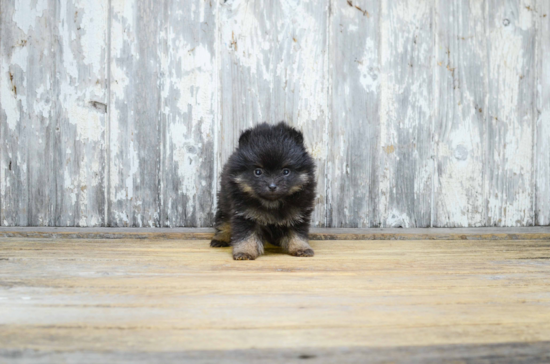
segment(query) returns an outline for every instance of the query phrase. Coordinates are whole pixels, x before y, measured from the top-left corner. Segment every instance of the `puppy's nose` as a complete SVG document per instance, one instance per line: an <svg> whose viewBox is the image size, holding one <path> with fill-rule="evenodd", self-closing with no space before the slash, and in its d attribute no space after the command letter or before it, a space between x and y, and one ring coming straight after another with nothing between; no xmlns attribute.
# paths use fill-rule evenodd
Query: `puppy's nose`
<svg viewBox="0 0 550 364"><path fill-rule="evenodd" d="M268 186L270 190L270 191L274 191L278 188L277 187L274 183L272 183Z"/></svg>

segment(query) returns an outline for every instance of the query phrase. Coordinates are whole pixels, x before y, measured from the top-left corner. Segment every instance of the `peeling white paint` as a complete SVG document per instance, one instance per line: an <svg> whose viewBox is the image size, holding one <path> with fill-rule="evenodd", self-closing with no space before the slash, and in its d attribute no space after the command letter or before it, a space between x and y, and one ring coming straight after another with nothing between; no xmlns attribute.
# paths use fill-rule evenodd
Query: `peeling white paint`
<svg viewBox="0 0 550 364"><path fill-rule="evenodd" d="M225 20L222 35L222 45L233 52L240 65L248 68L251 76L262 77L264 81L272 82L272 76L267 67L269 63L267 58L269 54L268 50L271 46L270 42L264 41L265 37L260 31L262 25L253 12L248 10L249 2L242 0L237 0L226 3L227 12L231 17Z"/></svg>
<svg viewBox="0 0 550 364"><path fill-rule="evenodd" d="M24 86L26 82L27 74L28 51L27 47L14 47L9 62L5 59L2 60L1 75L1 89L0 100L2 101L0 106L6 114L8 127L12 130L16 128L21 116L21 109L24 113L28 112L27 107L27 99Z"/></svg>
<svg viewBox="0 0 550 364"><path fill-rule="evenodd" d="M105 40L104 37L98 37L98 34L107 34L107 22L105 21L108 9L108 2L104 1L82 1L82 7L78 7L82 10L82 20L80 27L84 30L81 36L80 42L82 47L83 63L91 66L93 74L98 74L104 67L104 57L106 50ZM78 3L81 1L75 1Z"/></svg>
<svg viewBox="0 0 550 364"><path fill-rule="evenodd" d="M105 130L104 126L99 117L98 112L90 107L83 107L73 104L68 109L68 119L70 123L76 126L78 140L101 141Z"/></svg>
<svg viewBox="0 0 550 364"><path fill-rule="evenodd" d="M473 1L449 5L444 2L402 0L332 5L330 17L327 6L312 1L252 2L240 0L207 3L201 0L167 2L160 13L145 13L143 4L133 0L99 1L60 2L54 12L45 0L16 0L2 18L2 27L11 27L13 39L2 38L0 106L7 138L33 144L33 148L57 148L44 129L58 124L40 125L51 117L61 126L55 143L62 143L58 181L64 189L61 223L88 226L103 224L97 195L109 184L110 219L121 225L156 226L163 215L162 224L205 224L213 212L207 206L214 193L207 188L217 183L218 174L210 178L210 170L218 171L233 148L240 130L261 121L275 122L285 118L305 133L308 148L318 164L319 184L314 224L323 224L328 215L335 225L411 227L422 223L426 197L432 198L433 223L438 226L526 225L533 223L535 210L538 223L549 223L550 136L547 81L548 26L542 14L550 14L546 1L520 0L517 4ZM6 202L5 196L31 180L26 173L29 154L24 149L2 150L0 196L3 211L18 214L26 196ZM159 99L158 115L147 122L158 126L158 135L142 135L144 122L134 102L145 95ZM141 90L143 79L158 76L158 89ZM538 93L538 128L533 131L533 95ZM139 143L149 137L162 139L161 145L147 145L147 153ZM110 152L110 176L103 175L107 144ZM49 224L47 213L37 211L32 221ZM160 33L149 40L141 29L149 26ZM153 71L149 75L137 67L145 58ZM111 34L111 60L107 60L107 35ZM106 105L109 114L92 106L91 101ZM44 62L44 75L36 71L37 58ZM161 212L151 202L161 193ZM45 28L51 26L52 45L41 43L49 41ZM56 79L50 79L48 71L55 66ZM539 54L533 59L535 35ZM15 221L4 216L1 223L8 225ZM147 158L157 158L161 158L156 167ZM107 142L107 117L112 121ZM110 65L111 80L107 80L107 61ZM107 100L106 81L109 85L111 99ZM144 174L145 166L157 169ZM109 12L112 28L107 30ZM434 195L429 193L434 178Z"/></svg>
<svg viewBox="0 0 550 364"><path fill-rule="evenodd" d="M10 80L10 64L3 60L2 65L0 79L1 80L0 91L1 108L5 112L7 125L10 130L15 130L17 126L20 121L21 116L18 103L19 99L13 91L13 86Z"/></svg>
<svg viewBox="0 0 550 364"><path fill-rule="evenodd" d="M125 180L125 185L126 195L121 198L126 199L132 200L134 196L134 175L138 172L139 164L139 157L137 152L137 148L134 145L133 139L131 140L129 146L128 157L129 155L129 161L128 159L130 169L127 172L127 176Z"/></svg>
<svg viewBox="0 0 550 364"><path fill-rule="evenodd" d="M388 212L388 216L384 224L386 227L401 228L407 228L414 227L414 224L410 220L410 216L405 212L398 211L397 209L393 209Z"/></svg>
<svg viewBox="0 0 550 364"><path fill-rule="evenodd" d="M487 193L488 223L497 226L523 226L532 223L534 219L532 182L533 148L533 108L529 105L534 102L532 89L534 85L531 73L533 55L530 48L535 32L534 24L526 12L529 3L521 1L519 13L510 12L505 4L499 4L495 8L496 18L509 19L509 24L494 23L490 29L489 44L488 84L490 90L496 90L488 97L488 106L490 114L488 129L495 138L489 142L494 146L488 155L489 159L486 166L488 177L484 183Z"/></svg>
<svg viewBox="0 0 550 364"><path fill-rule="evenodd" d="M533 15L536 11L536 6L529 1L525 2L520 0L520 5L518 6L519 10L519 17L518 26L523 30L531 30L534 26Z"/></svg>
<svg viewBox="0 0 550 364"><path fill-rule="evenodd" d="M34 26L36 22L36 18L42 17L44 12L48 7L48 0L19 0L15 2L15 11L13 16L13 20L17 25L24 33L28 33L31 27L35 27Z"/></svg>
<svg viewBox="0 0 550 364"><path fill-rule="evenodd" d="M439 176L438 185L438 190L442 191L438 199L437 205L439 210L445 211L447 215L439 217L443 221L450 221L455 226L482 226L484 220L483 211L476 207L481 205L477 202L483 200L482 187L482 180L479 171L483 170L483 156L478 153L480 142L477 130L470 127L476 123L472 119L462 122L463 128L452 130L447 138L451 144L440 144L438 150L440 159L450 161L445 166L444 173ZM457 152L461 148L468 153L460 152L457 159ZM467 157L463 158L466 153Z"/></svg>
<svg viewBox="0 0 550 364"><path fill-rule="evenodd" d="M360 82L363 87L365 91L375 93L379 85L379 75L377 55L378 53L376 49L373 40L370 38L365 41L365 48L361 60L357 61L360 74Z"/></svg>

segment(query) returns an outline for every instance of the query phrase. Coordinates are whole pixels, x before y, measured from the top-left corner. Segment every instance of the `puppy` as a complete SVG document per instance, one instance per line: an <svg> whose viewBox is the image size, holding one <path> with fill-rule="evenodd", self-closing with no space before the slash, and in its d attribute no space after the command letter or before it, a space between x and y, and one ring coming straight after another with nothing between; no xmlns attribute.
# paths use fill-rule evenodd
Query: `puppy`
<svg viewBox="0 0 550 364"><path fill-rule="evenodd" d="M264 252L264 242L279 246L290 255L305 257L310 257L315 254L308 242L308 236L316 186L314 161L305 149L303 136L301 132L282 122L276 125L264 123L243 132L240 137L238 147L228 160L222 172L221 187L218 197L218 209L215 216L216 233L211 243L211 247L233 247L233 259L238 260L254 260Z"/></svg>

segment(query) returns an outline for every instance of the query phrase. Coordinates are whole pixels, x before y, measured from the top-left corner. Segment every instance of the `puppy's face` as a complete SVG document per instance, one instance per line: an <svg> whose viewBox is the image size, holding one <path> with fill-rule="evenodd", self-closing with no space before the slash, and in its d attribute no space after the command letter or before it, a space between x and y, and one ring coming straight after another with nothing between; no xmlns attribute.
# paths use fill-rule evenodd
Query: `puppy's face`
<svg viewBox="0 0 550 364"><path fill-rule="evenodd" d="M265 165L261 163L255 163L245 172L240 174L236 179L241 189L251 195L265 200L274 201L287 197L301 190L305 184L309 181L309 176L305 171L301 171L298 167L291 164Z"/></svg>
<svg viewBox="0 0 550 364"><path fill-rule="evenodd" d="M294 129L280 124L273 127L263 126L241 136L237 150L238 160L238 171L234 174L236 182L241 190L253 197L266 201L276 201L290 196L302 190L310 181L313 176L314 164L304 147L302 134Z"/></svg>

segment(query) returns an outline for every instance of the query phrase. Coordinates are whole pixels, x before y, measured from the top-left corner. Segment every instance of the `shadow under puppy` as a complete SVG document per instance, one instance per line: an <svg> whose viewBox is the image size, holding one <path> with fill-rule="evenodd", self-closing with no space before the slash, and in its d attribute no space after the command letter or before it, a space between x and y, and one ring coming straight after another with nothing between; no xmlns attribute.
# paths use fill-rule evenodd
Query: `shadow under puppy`
<svg viewBox="0 0 550 364"><path fill-rule="evenodd" d="M230 157L223 169L215 222L216 233L211 243L211 247L233 247L233 259L238 260L252 260L263 254L265 242L281 247L284 251L294 256L311 257L315 253L308 243L308 236L316 186L314 161L305 149L303 137L301 132L282 122L276 125L260 124L243 132L240 137L238 148Z"/></svg>

